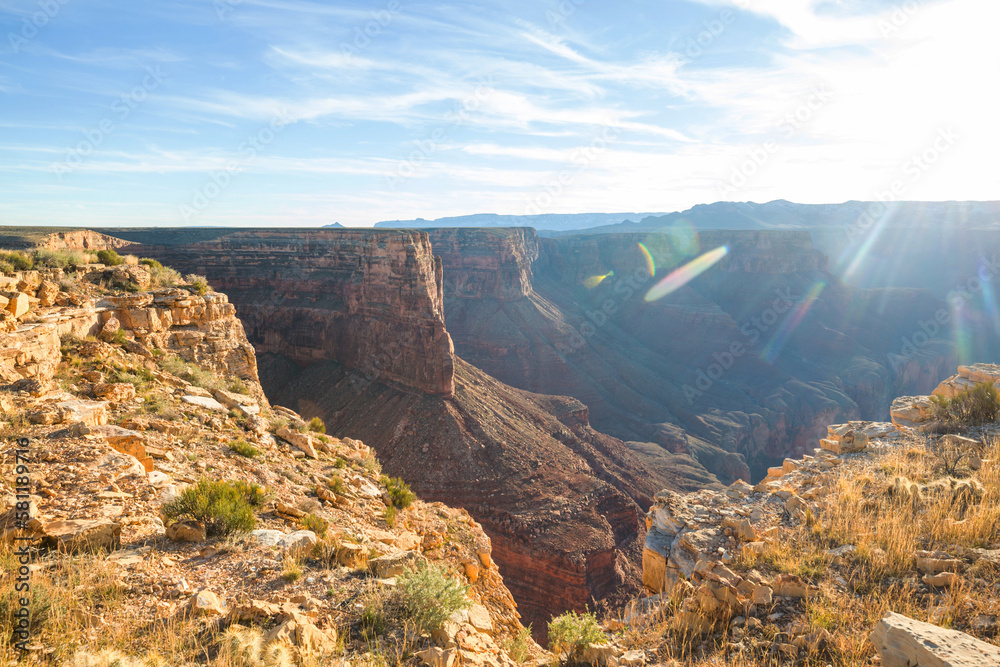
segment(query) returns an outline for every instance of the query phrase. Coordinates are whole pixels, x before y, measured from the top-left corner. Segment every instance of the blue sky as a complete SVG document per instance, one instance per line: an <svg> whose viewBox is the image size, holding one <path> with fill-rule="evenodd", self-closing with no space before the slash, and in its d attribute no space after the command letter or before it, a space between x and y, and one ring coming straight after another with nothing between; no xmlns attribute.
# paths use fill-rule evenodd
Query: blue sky
<svg viewBox="0 0 1000 667"><path fill-rule="evenodd" d="M295 0L170 0L126 3L97 0L0 0L0 224L105 225L369 225L379 220L489 212L508 214L679 210L716 200L826 202L874 198L898 182L897 199L1000 199L996 83L1000 68L1000 4L978 0L838 0L560 1L425 2L406 0L324 3Z"/></svg>

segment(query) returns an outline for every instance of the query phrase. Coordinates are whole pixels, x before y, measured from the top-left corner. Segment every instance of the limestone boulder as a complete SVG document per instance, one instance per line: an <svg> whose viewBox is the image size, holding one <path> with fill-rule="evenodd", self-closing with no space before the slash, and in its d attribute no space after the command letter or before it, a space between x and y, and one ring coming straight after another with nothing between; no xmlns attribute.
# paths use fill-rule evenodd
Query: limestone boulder
<svg viewBox="0 0 1000 667"><path fill-rule="evenodd" d="M188 604L188 610L192 615L207 616L214 616L226 614L225 602L219 598L215 593L207 590L200 590L192 595Z"/></svg>
<svg viewBox="0 0 1000 667"><path fill-rule="evenodd" d="M94 396L98 399L112 403L124 403L135 399L136 395L135 385L129 383L101 383L94 386L93 391Z"/></svg>
<svg viewBox="0 0 1000 667"><path fill-rule="evenodd" d="M870 639L881 659L881 667L911 667L917 665L921 667L1000 667L1000 648L977 639L959 631L945 629L935 625L915 620L889 611L878 623L871 634Z"/></svg>
<svg viewBox="0 0 1000 667"><path fill-rule="evenodd" d="M107 520L95 519L71 519L50 522L42 525L43 544L50 548L65 552L91 551L104 550L110 551L118 548L120 544L121 524Z"/></svg>
<svg viewBox="0 0 1000 667"><path fill-rule="evenodd" d="M199 522L193 521L177 521L169 525L166 530L166 534L168 538L176 542L202 542L207 539L205 526Z"/></svg>
<svg viewBox="0 0 1000 667"><path fill-rule="evenodd" d="M216 412L228 412L228 408L213 398L201 396L186 395L180 398L184 402L191 405Z"/></svg>
<svg viewBox="0 0 1000 667"><path fill-rule="evenodd" d="M414 569L426 562L426 558L414 551L407 551L387 555L371 559L368 563L369 570L379 578L386 578L398 576L409 570Z"/></svg>
<svg viewBox="0 0 1000 667"><path fill-rule="evenodd" d="M52 281L44 280L36 291L36 296L39 300L39 305L43 307L49 307L54 306L59 293L59 286Z"/></svg>
<svg viewBox="0 0 1000 667"><path fill-rule="evenodd" d="M114 317L110 317L103 325L98 335L101 340L109 343L115 340L121 327L120 321Z"/></svg>
<svg viewBox="0 0 1000 667"><path fill-rule="evenodd" d="M284 427L276 431L276 435L301 451L311 458L318 458L318 454L312 440L312 437L308 434L293 430L286 427Z"/></svg>
<svg viewBox="0 0 1000 667"><path fill-rule="evenodd" d="M8 302L4 308L15 318L20 318L28 312L31 306L31 297L22 292L7 293Z"/></svg>
<svg viewBox="0 0 1000 667"><path fill-rule="evenodd" d="M308 530L299 530L280 537L277 541L276 545L282 549L285 554L293 558L299 558L307 556L318 541L316 534L312 531Z"/></svg>

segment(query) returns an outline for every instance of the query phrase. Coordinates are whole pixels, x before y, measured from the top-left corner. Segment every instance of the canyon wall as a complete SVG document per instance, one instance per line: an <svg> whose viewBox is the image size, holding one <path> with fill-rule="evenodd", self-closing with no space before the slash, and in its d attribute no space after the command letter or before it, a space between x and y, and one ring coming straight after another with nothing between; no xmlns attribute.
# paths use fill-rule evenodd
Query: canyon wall
<svg viewBox="0 0 1000 667"><path fill-rule="evenodd" d="M258 353L276 352L302 365L331 360L391 383L435 395L450 396L454 391L452 345L444 323L441 262L433 257L426 233L413 231L215 230L215 237L182 244L166 243L152 231L139 237L146 243L121 250L153 257L183 273L206 274L214 288L229 294Z"/></svg>
<svg viewBox="0 0 1000 667"><path fill-rule="evenodd" d="M856 290L841 284L827 272L827 258L813 247L808 232L730 231L584 235L539 239L529 230L490 230L429 230L433 247L443 247L446 321L459 355L502 381L530 391L571 395L587 405L595 428L625 440L654 468L661 453L688 453L726 483L736 478L760 477L770 464L805 453L830 421L882 417L889 397L905 391L924 391L943 370L955 364L954 345L938 339L909 355L890 357L921 320L943 305L921 290ZM697 255L724 245L729 253L710 271L665 298L649 303L642 298L656 282ZM472 270L464 257L476 258Z"/></svg>

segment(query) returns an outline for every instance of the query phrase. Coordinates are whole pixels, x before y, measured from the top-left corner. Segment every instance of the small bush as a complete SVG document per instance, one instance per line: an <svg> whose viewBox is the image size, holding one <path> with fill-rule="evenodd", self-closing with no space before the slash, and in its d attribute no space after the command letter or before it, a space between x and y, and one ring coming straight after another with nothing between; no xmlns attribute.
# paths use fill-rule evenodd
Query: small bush
<svg viewBox="0 0 1000 667"><path fill-rule="evenodd" d="M264 488L257 484L243 480L235 480L232 484L243 496L252 507L257 508L263 506L267 499L267 492Z"/></svg>
<svg viewBox="0 0 1000 667"><path fill-rule="evenodd" d="M578 614L573 611L568 611L552 619L548 626L549 649L558 654L565 653L571 656L592 643L605 643L606 638L595 617L589 612Z"/></svg>
<svg viewBox="0 0 1000 667"><path fill-rule="evenodd" d="M313 417L308 423L308 430L312 432L323 434L327 433L325 425L323 421L320 417Z"/></svg>
<svg viewBox="0 0 1000 667"><path fill-rule="evenodd" d="M184 277L187 284L187 288L194 293L200 296L204 296L211 289L209 285L206 277L195 274L190 274Z"/></svg>
<svg viewBox="0 0 1000 667"><path fill-rule="evenodd" d="M252 508L263 503L264 492L258 485L241 482L233 483L202 478L197 484L184 489L179 497L163 506L164 515L170 520L192 519L204 523L208 535L228 535L252 530L257 522Z"/></svg>
<svg viewBox="0 0 1000 667"><path fill-rule="evenodd" d="M97 253L98 262L107 266L117 266L122 264L124 260L114 249L107 249L105 250L99 250Z"/></svg>
<svg viewBox="0 0 1000 667"><path fill-rule="evenodd" d="M77 251L63 250L50 250L40 249L33 252L33 262L35 266L58 268L63 268L81 266L89 263L90 257L88 254Z"/></svg>
<svg viewBox="0 0 1000 667"><path fill-rule="evenodd" d="M249 389L241 378L237 377L230 383L229 387L229 391L245 395L249 395Z"/></svg>
<svg viewBox="0 0 1000 667"><path fill-rule="evenodd" d="M229 444L229 449L240 456L253 459L259 457L261 453L256 447L242 439L239 439Z"/></svg>
<svg viewBox="0 0 1000 667"><path fill-rule="evenodd" d="M376 591L372 591L366 595L362 602L362 608L360 620L363 634L367 636L375 636L384 635L389 627L389 618L388 605L385 596Z"/></svg>
<svg viewBox="0 0 1000 667"><path fill-rule="evenodd" d="M393 478L384 475L379 479L388 492L393 505L399 509L404 509L410 506L417 497L411 490L408 484L399 477Z"/></svg>
<svg viewBox="0 0 1000 667"><path fill-rule="evenodd" d="M157 261L152 259L142 259L139 264L149 267L151 281L151 287L168 287L176 285L183 282L182 274L171 268L165 267Z"/></svg>
<svg viewBox="0 0 1000 667"><path fill-rule="evenodd" d="M341 457L336 457L333 464L335 468L340 469L345 468L347 464L345 459Z"/></svg>
<svg viewBox="0 0 1000 667"><path fill-rule="evenodd" d="M453 613L469 606L470 602L466 596L467 587L460 584L443 569L433 565L426 565L420 569L409 571L399 576L397 585L406 616L415 623L418 632L431 631L437 628Z"/></svg>
<svg viewBox="0 0 1000 667"><path fill-rule="evenodd" d="M368 453L362 461L361 464L362 469L373 475L381 475L382 471L382 467L381 464L377 458L373 453Z"/></svg>
<svg viewBox="0 0 1000 667"><path fill-rule="evenodd" d="M521 627L514 636L505 641L503 647L514 662L518 664L524 663L530 655L531 635L531 624L526 627Z"/></svg>
<svg viewBox="0 0 1000 667"><path fill-rule="evenodd" d="M384 513L384 517L387 523L390 528L394 527L396 518L398 513L398 509L393 505L385 506Z"/></svg>
<svg viewBox="0 0 1000 667"><path fill-rule="evenodd" d="M1000 414L1000 398L992 383L981 383L970 389L960 392L951 398L931 395L933 416L947 425L953 427L964 427L977 426L995 422Z"/></svg>
<svg viewBox="0 0 1000 667"><path fill-rule="evenodd" d="M332 475L326 485L335 493L339 495L345 495L346 487L340 475Z"/></svg>
<svg viewBox="0 0 1000 667"><path fill-rule="evenodd" d="M306 530L310 530L315 533L318 537L324 537L329 527L329 523L321 517L313 513L309 513L299 521L302 529Z"/></svg>
<svg viewBox="0 0 1000 667"><path fill-rule="evenodd" d="M11 251L9 252L0 252L0 260L4 265L4 273L11 273L15 271L24 271L32 269L34 265L33 257L21 251Z"/></svg>
<svg viewBox="0 0 1000 667"><path fill-rule="evenodd" d="M299 564L292 559L286 557L283 573L282 571L281 577L285 582L292 583L302 577L303 572Z"/></svg>

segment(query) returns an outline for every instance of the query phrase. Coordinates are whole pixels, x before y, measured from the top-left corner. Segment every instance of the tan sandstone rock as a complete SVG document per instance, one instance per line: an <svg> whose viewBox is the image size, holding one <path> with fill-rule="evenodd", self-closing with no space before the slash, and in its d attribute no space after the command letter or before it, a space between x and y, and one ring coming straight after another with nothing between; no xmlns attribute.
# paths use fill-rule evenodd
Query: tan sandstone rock
<svg viewBox="0 0 1000 667"><path fill-rule="evenodd" d="M1000 648L976 639L964 633L921 622L889 611L875 627L870 638L881 659L882 667L911 667L915 665L922 667L1000 667Z"/></svg>

